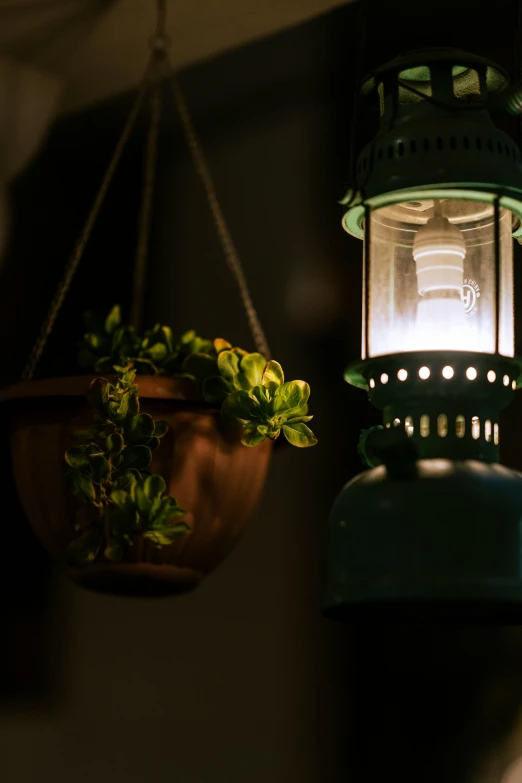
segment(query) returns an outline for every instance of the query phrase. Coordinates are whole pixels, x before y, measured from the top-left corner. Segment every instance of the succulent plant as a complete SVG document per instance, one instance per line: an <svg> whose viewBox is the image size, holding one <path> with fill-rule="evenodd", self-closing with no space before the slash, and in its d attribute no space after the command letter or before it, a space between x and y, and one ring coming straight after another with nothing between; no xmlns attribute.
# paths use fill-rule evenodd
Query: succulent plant
<svg viewBox="0 0 522 783"><path fill-rule="evenodd" d="M131 370L142 373L191 378L197 381L202 395L207 402L221 405L223 417L244 427L242 443L247 446L257 446L267 438L274 440L281 434L294 446L305 447L315 445L317 440L307 424L312 418L308 413L309 385L303 381L285 382L283 369L277 361L268 361L259 353L249 353L221 338L212 341L200 337L193 331L186 332L179 339L175 339L169 327L158 324L140 336L133 327L122 323L120 306L116 305L104 320L90 314L86 317L89 329L81 343L79 357L81 365L97 372L127 372Z"/></svg>
<svg viewBox="0 0 522 783"><path fill-rule="evenodd" d="M92 381L86 398L95 411L95 422L90 426L75 433L86 440L84 444L71 447L65 454L65 474L67 483L73 494L93 507L93 513L86 516L87 522L76 530L77 536L67 548L67 562L75 568L95 561L102 552L106 560L118 561L123 558L128 547L133 546L137 537L148 539L159 547L169 544L190 531L189 525L181 521L173 521L186 513L172 496L166 495L166 482L161 476L148 471L154 451L169 428L165 421L155 421L149 414L141 413L135 380L136 370L120 371L114 384L101 376Z"/></svg>

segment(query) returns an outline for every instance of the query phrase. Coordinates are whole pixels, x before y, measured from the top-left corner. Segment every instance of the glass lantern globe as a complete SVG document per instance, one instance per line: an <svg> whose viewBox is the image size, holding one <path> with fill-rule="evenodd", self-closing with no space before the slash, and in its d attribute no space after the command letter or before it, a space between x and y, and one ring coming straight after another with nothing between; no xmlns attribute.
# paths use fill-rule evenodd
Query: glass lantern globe
<svg viewBox="0 0 522 783"><path fill-rule="evenodd" d="M457 198L424 198L402 201L371 210L365 234L368 265L368 299L362 350L363 358L415 351L473 351L514 357L512 212L505 208L498 208L486 201ZM497 234L498 238L498 280L496 267Z"/></svg>

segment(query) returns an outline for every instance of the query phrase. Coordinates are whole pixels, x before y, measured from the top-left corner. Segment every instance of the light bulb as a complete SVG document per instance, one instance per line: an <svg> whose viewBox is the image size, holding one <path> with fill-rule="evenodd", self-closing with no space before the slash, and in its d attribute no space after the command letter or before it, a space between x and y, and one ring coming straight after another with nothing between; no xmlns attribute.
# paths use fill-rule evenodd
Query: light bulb
<svg viewBox="0 0 522 783"><path fill-rule="evenodd" d="M418 293L420 297L417 307L417 338L418 348L425 350L444 348L462 349L470 347L467 335L465 313L462 297L464 274L464 261L466 254L465 242L460 230L440 214L440 205L435 205L436 214L415 234L413 246L413 255L416 265Z"/></svg>

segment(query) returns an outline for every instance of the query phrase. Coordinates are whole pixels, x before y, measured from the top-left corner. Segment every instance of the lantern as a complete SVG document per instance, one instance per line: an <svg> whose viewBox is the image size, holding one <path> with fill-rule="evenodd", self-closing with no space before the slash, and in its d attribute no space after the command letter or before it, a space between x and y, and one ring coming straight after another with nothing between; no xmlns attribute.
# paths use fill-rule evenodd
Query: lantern
<svg viewBox="0 0 522 783"><path fill-rule="evenodd" d="M376 136L362 151L357 162L357 186L347 195L343 228L364 240L362 358L346 370L346 381L368 391L371 402L383 411L383 428L364 435L361 448L371 468L348 483L336 501L330 518L328 571L324 608L330 618L352 619L362 612L404 617L512 619L522 605L522 475L498 464L501 433L499 418L519 383L522 364L514 355L513 270L513 237L522 234L522 161L517 145L490 119L494 110L519 111L520 93L509 90L507 74L486 59L455 50L437 49L401 56L374 72L363 85L363 93L380 105L380 126Z"/></svg>

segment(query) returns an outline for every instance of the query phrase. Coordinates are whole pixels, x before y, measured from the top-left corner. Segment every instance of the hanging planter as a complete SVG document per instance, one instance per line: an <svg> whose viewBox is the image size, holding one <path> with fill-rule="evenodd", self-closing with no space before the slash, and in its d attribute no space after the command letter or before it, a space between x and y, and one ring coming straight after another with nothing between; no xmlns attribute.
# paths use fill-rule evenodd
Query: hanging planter
<svg viewBox="0 0 522 783"><path fill-rule="evenodd" d="M271 452L271 441L267 440L256 448L248 448L241 444L241 427L223 422L218 406L203 402L194 381L150 376L138 378L141 411L157 420L166 421L169 429L154 454L150 470L164 478L168 492L187 513L182 517L191 533L159 549L152 539L135 540L117 561L108 560L101 549L92 563L78 567L67 565L69 575L77 584L97 590L132 593L176 593L194 587L226 557L242 533L258 502L264 483ZM39 540L53 557L67 564L67 552L95 509L72 494L64 479L64 455L71 446L73 430L92 425L93 412L87 403L85 393L92 378L82 376L21 383L3 394L10 410L12 459L16 485L23 508Z"/></svg>
<svg viewBox="0 0 522 783"><path fill-rule="evenodd" d="M170 76L172 91L196 169L201 178L227 263L237 283L257 350L252 354L221 339L205 340L191 331L175 339L170 328L159 324L143 333L143 300L162 89L169 67L165 46L165 2L158 0L158 31L144 79L80 238L68 264L20 383L0 392L0 402L8 409L14 478L22 505L37 537L52 556L65 564L72 581L94 590L135 595L179 593L194 587L228 555L250 519L262 492L273 443L281 434L295 447L313 446L317 441L307 425L309 388L304 381L285 382L282 367L272 360L239 259L219 205L210 173L177 80ZM150 90L152 100L130 324L123 323L118 305L104 318L88 315L87 331L80 345L79 365L91 375L33 381L35 370L69 289L145 94Z"/></svg>

